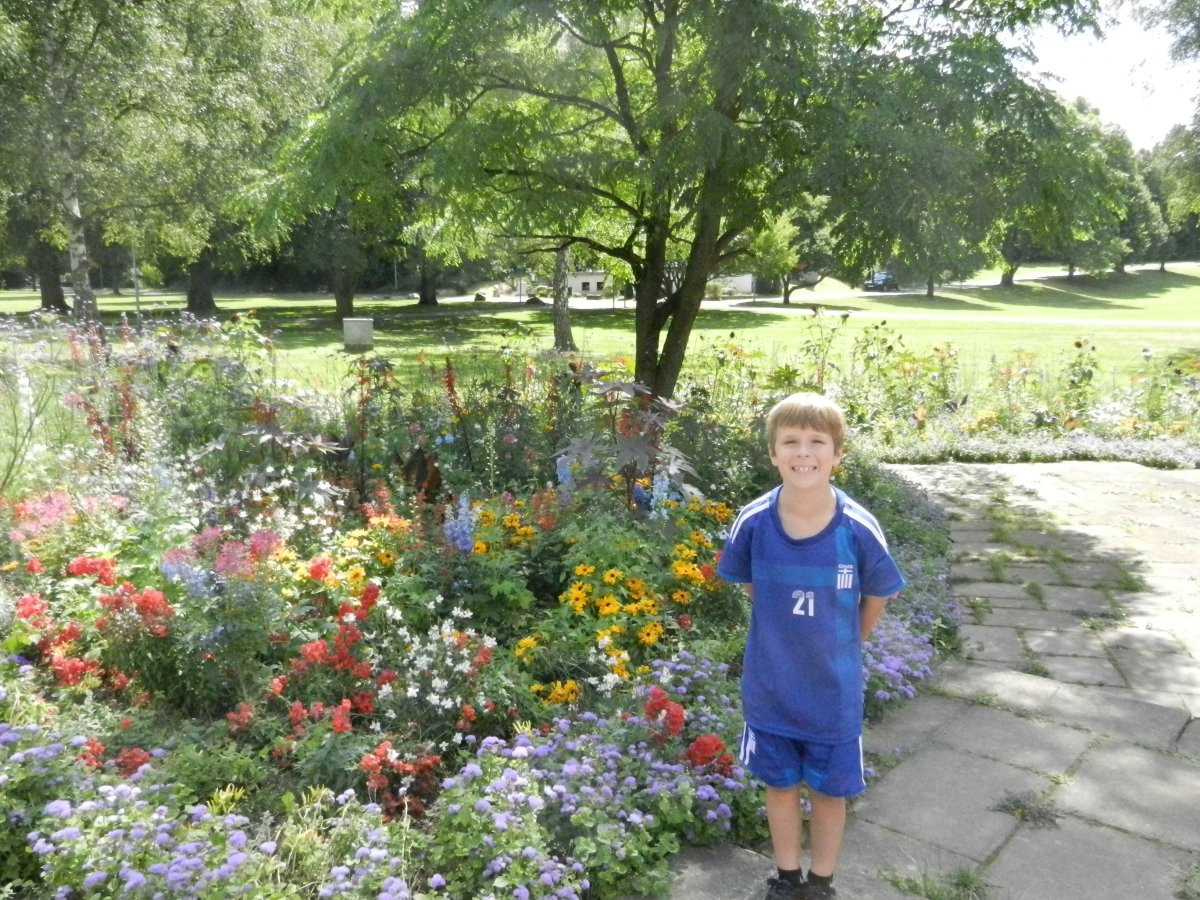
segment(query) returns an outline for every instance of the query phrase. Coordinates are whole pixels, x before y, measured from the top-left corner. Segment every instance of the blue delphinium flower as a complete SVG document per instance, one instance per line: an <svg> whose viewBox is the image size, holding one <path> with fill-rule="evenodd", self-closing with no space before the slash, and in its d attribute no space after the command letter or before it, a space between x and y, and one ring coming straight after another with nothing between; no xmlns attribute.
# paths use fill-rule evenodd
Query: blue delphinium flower
<svg viewBox="0 0 1200 900"><path fill-rule="evenodd" d="M459 497L458 507L455 512L448 512L443 528L447 545L464 554L468 554L474 549L474 533L477 517L477 511L471 507L468 496L464 494Z"/></svg>

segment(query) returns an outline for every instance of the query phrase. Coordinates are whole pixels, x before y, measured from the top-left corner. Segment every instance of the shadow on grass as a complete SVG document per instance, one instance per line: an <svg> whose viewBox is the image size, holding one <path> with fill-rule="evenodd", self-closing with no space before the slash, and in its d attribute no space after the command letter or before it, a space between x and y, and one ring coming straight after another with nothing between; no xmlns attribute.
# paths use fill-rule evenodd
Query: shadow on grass
<svg viewBox="0 0 1200 900"><path fill-rule="evenodd" d="M932 297L914 293L908 294L872 296L872 300L879 305L893 307L898 310L911 309L923 309L939 311L974 311L985 312L993 309L988 304L969 301L960 296L936 295ZM971 290L981 290L975 287Z"/></svg>
<svg viewBox="0 0 1200 900"><path fill-rule="evenodd" d="M1121 302L1160 297L1176 291L1200 288L1200 276L1176 272L1140 271L1127 273L1109 273L1097 276L1080 274L1070 277L1063 275L1046 276L1018 283L1012 287L992 286L972 288L972 292L987 302L1001 306L1029 306L1073 309L1141 311L1141 306Z"/></svg>

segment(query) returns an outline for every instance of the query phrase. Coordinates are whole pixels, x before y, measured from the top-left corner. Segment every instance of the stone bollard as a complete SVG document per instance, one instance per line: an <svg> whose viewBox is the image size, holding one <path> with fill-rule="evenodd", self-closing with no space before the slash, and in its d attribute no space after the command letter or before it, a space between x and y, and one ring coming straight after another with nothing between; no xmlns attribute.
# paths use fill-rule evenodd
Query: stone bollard
<svg viewBox="0 0 1200 900"><path fill-rule="evenodd" d="M347 351L356 351L373 349L373 320L368 318L345 318L343 322L344 346Z"/></svg>

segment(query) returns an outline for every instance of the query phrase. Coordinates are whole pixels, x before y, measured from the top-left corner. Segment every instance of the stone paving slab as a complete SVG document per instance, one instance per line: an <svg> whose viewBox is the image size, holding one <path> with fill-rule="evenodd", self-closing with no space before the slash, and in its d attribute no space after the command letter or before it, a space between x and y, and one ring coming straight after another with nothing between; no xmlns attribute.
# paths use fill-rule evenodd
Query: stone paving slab
<svg viewBox="0 0 1200 900"><path fill-rule="evenodd" d="M1138 900L1170 900L1190 863L1188 854L1124 832L1067 817L1060 820L1055 828L1022 828L1004 849L1004 853L984 874L988 882L1004 886L1002 890L987 895L995 900L1102 900L1109 898L1134 898Z"/></svg>
<svg viewBox="0 0 1200 900"><path fill-rule="evenodd" d="M867 752L893 756L904 756L929 743L932 735L954 720L964 716L969 707L958 700L926 693L911 701L878 723L868 723L864 733L864 747Z"/></svg>
<svg viewBox="0 0 1200 900"><path fill-rule="evenodd" d="M1043 564L1026 564L1010 564L1003 567L1004 580L1022 584L1032 582L1044 585L1059 584L1062 580L1060 575L1052 566Z"/></svg>
<svg viewBox="0 0 1200 900"><path fill-rule="evenodd" d="M1134 684L1154 683L1161 691L1172 693L1194 694L1200 697L1200 671L1197 667L1183 664L1178 653L1146 652L1114 647L1113 656Z"/></svg>
<svg viewBox="0 0 1200 900"><path fill-rule="evenodd" d="M1056 585L1045 585L1041 592L1044 605L1047 609L1072 612L1079 611L1090 614L1112 612L1112 605L1108 597L1102 592L1094 588Z"/></svg>
<svg viewBox="0 0 1200 900"><path fill-rule="evenodd" d="M1180 738L1177 749L1180 753L1200 760L1200 718L1193 718Z"/></svg>
<svg viewBox="0 0 1200 900"><path fill-rule="evenodd" d="M1128 687L1128 682L1120 670L1107 660L1088 657L1043 654L1038 656L1037 661L1048 670L1050 677L1056 680L1076 685L1122 687Z"/></svg>
<svg viewBox="0 0 1200 900"><path fill-rule="evenodd" d="M765 892L765 879L775 872L769 859L755 852L728 844L713 847L686 848L673 859L672 868L675 879L672 885L671 897L687 900L694 898L723 898L729 900L759 900Z"/></svg>
<svg viewBox="0 0 1200 900"><path fill-rule="evenodd" d="M991 582L966 582L952 585L955 595L961 598L977 598L988 599L996 605L1025 607L1039 609L1042 605L1023 585Z"/></svg>
<svg viewBox="0 0 1200 900"><path fill-rule="evenodd" d="M1056 805L1067 811L1191 852L1200 852L1200 765L1195 761L1117 741L1110 741L1090 752L1071 780L1055 797Z"/></svg>
<svg viewBox="0 0 1200 900"><path fill-rule="evenodd" d="M1177 654L1184 650L1177 637L1168 631L1153 630L1149 627L1138 627L1131 621L1131 626L1119 626L1104 632L1104 643L1115 650L1130 650L1149 653Z"/></svg>
<svg viewBox="0 0 1200 900"><path fill-rule="evenodd" d="M1046 610L1015 607L994 607L986 616L986 625L994 627L1008 627L1035 630L1062 630L1078 628L1082 623L1082 618L1075 613L1056 610Z"/></svg>
<svg viewBox="0 0 1200 900"><path fill-rule="evenodd" d="M1019 716L1006 710L984 706L973 706L933 733L932 738L954 748L1022 768L1050 775L1061 775L1076 765L1093 741L1092 734L1082 729L1064 728L1056 723Z"/></svg>
<svg viewBox="0 0 1200 900"><path fill-rule="evenodd" d="M938 689L964 698L985 697L1007 708L1074 727L1084 727L1103 735L1109 735L1170 751L1190 719L1186 710L1166 707L1116 695L1109 691L1097 691L1083 686L1063 683L1023 673L970 665L956 661L939 668L934 680Z"/></svg>
<svg viewBox="0 0 1200 900"><path fill-rule="evenodd" d="M855 805L855 817L979 862L988 858L1010 835L1016 822L1012 815L991 809L1007 795L1019 795L1031 790L1040 795L1050 783L1043 777L1011 765L938 745L932 745L918 750L879 780L880 789L869 791L863 800Z"/></svg>
<svg viewBox="0 0 1200 900"><path fill-rule="evenodd" d="M1095 634L1088 631L1078 630L1079 622L1077 621L1075 630L1064 631L1060 630L1025 630L1024 640L1029 649L1038 654L1048 654L1107 658L1107 650L1103 641Z"/></svg>
<svg viewBox="0 0 1200 900"><path fill-rule="evenodd" d="M1114 562L1086 560L1074 560L1062 564L1062 573L1067 579L1064 583L1086 586L1103 587L1112 583L1126 568Z"/></svg>
<svg viewBox="0 0 1200 900"><path fill-rule="evenodd" d="M963 655L969 659L1011 663L1016 668L1027 658L1018 628L996 627L989 625L964 625L959 627Z"/></svg>
<svg viewBox="0 0 1200 900"><path fill-rule="evenodd" d="M844 851L836 878L838 896L858 900L913 900L912 895L903 893L881 878L882 873L911 878L932 877L963 869L971 870L974 864L972 860L928 843L884 828L853 815L847 825Z"/></svg>

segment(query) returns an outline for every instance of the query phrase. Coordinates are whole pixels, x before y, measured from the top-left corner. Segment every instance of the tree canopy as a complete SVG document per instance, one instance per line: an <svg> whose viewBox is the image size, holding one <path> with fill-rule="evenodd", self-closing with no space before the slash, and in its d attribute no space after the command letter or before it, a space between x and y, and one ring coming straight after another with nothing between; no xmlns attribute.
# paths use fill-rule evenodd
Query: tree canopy
<svg viewBox="0 0 1200 900"><path fill-rule="evenodd" d="M341 91L314 137L321 158L346 162L338 177L342 184L378 184L382 176L422 184L426 198L416 215L428 223L457 223L445 233L484 230L522 242L529 249L587 246L629 272L636 303L635 377L657 394L671 395L707 280L728 259L747 250L746 234L764 229L807 195L859 189L847 176L886 161L892 147L871 139L880 126L903 134L913 123L892 100L890 75L900 69L928 85L975 60L982 78L1001 31L1041 19L1076 20L1092 14L1092 4L1019 2L804 5L776 0L627 0L524 3L429 0L396 8L348 70ZM351 148L365 141L378 151L369 161L354 157Z"/></svg>

